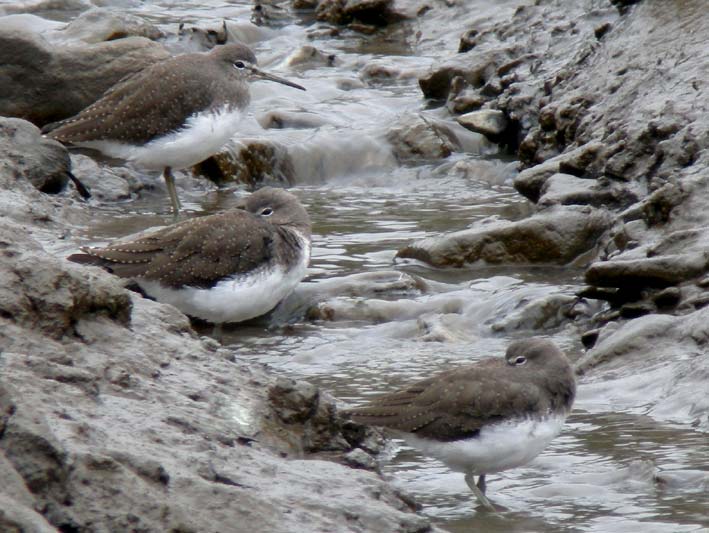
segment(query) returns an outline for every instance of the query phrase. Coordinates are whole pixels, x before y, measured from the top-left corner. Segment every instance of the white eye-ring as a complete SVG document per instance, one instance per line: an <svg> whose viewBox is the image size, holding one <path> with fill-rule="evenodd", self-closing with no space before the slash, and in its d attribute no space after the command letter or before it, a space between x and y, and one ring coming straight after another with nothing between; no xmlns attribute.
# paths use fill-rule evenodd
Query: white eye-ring
<svg viewBox="0 0 709 533"><path fill-rule="evenodd" d="M238 69L244 69L246 65L245 64L243 61L238 61L234 62L234 67Z"/></svg>
<svg viewBox="0 0 709 533"><path fill-rule="evenodd" d="M526 357L522 356L519 356L510 362L514 366L520 366L524 365L527 361Z"/></svg>
<svg viewBox="0 0 709 533"><path fill-rule="evenodd" d="M273 209L270 207L266 207L262 209L260 213L261 216L269 216L273 214Z"/></svg>

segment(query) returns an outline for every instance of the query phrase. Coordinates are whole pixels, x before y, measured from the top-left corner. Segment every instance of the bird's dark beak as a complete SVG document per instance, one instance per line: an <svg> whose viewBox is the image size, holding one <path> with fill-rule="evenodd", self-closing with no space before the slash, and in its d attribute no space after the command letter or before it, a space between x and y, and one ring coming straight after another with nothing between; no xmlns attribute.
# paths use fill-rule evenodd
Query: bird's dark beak
<svg viewBox="0 0 709 533"><path fill-rule="evenodd" d="M251 76L256 79L260 79L272 81L280 83L300 90L307 91L304 87L280 77L267 73L254 66L251 69Z"/></svg>

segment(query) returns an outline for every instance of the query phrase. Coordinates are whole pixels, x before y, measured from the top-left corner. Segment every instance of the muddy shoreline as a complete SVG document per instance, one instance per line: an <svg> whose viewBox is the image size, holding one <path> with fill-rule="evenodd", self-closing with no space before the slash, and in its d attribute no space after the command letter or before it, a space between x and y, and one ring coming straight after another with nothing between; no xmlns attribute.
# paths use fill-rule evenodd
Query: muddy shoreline
<svg viewBox="0 0 709 533"><path fill-rule="evenodd" d="M516 220L499 220L411 242L396 254L436 268L531 265L582 269L587 286L574 298L551 297L518 321L573 327L586 350L576 361L582 387L607 391L607 408L641 412L653 420L706 434L709 429L709 226L707 220L708 152L709 15L701 1L579 2L505 2L497 15L441 30L437 17L457 7L414 1L295 2L284 13L265 5L251 13L257 23L205 30L182 28L171 37L145 19L91 13L88 1L67 2L58 18L49 2L0 6L0 128L0 480L0 529L11 531L252 531L256 523L264 531L438 531L411 499L382 478L376 458L383 446L382 436L341 419L333 396L306 381L289 380L200 334L179 311L143 298L106 273L67 263L61 251L78 245L77 234L92 223L91 206L79 198L64 174L69 168L90 187L100 205L122 204L155 193L151 180L128 168L106 166L42 138L37 127L72 114L124 75L179 48L206 47L231 36L261 38L283 26L318 19L312 31L349 35L438 39L446 47L429 69L378 67L371 61L358 79L336 81L354 87L417 79L422 97L440 120L424 120L412 112L385 132L390 151L373 151L373 166L442 160L466 149L473 133L485 147L497 146L521 162L513 187L532 203ZM384 274L341 281L312 294L303 292L280 311L279 320L330 320L334 312L365 322L391 316L393 307L375 300L381 294L422 294L429 289L417 276ZM307 146L301 154L286 144L253 142L238 145L202 170L216 180L235 174L242 183L297 183L316 166L323 181L352 163L309 165ZM323 125L303 110L270 114L268 127L315 128ZM289 65L327 65L337 59L304 43ZM364 294L372 303L347 307L326 306L327 291ZM185 177L181 185L197 196L214 188L204 177ZM708 483L700 468L699 480L656 476L656 483ZM427 333L437 343L454 335L435 322ZM633 378L618 378L618 368L636 368Z"/></svg>

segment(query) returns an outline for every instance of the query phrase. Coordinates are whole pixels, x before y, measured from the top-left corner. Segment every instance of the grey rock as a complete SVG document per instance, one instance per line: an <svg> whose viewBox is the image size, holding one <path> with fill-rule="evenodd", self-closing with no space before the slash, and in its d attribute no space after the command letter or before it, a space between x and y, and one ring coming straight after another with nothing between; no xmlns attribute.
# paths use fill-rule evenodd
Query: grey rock
<svg viewBox="0 0 709 533"><path fill-rule="evenodd" d="M31 123L20 119L0 117L0 171L9 173L27 180L40 191L48 193L58 193L64 188L68 180L68 175L71 170L71 163L68 152L64 146L54 140L43 138L39 129Z"/></svg>
<svg viewBox="0 0 709 533"><path fill-rule="evenodd" d="M441 100L446 99L455 87L456 93L461 89L452 83L457 78L463 81L464 85L480 90L496 75L498 65L505 63L510 60L514 53L513 49L499 48L485 51L471 51L463 54L459 54L442 62L428 73L419 79L419 84L423 93L426 98L437 99Z"/></svg>
<svg viewBox="0 0 709 533"><path fill-rule="evenodd" d="M460 298L435 298L425 302L420 302L403 299L395 301L389 301L372 298L360 299L339 298L316 304L308 309L307 318L311 320L324 321L354 321L368 323L381 323L396 320L409 320L432 314L461 314L465 303ZM422 328L424 336L430 334L430 328L426 325Z"/></svg>
<svg viewBox="0 0 709 533"><path fill-rule="evenodd" d="M82 41L86 43L91 44L125 38L131 36L144 37L151 40L157 40L165 37L164 33L154 25L137 16L106 8L94 8L80 14L77 18L73 19L62 31L58 32L57 38L61 39Z"/></svg>
<svg viewBox="0 0 709 533"><path fill-rule="evenodd" d="M15 30L0 32L0 84L3 88L3 97L0 101L0 115L19 117L40 125L72 116L92 103L109 88L122 78L168 56L162 45L141 37L132 37L89 45L83 44L61 46L52 44L38 34Z"/></svg>
<svg viewBox="0 0 709 533"><path fill-rule="evenodd" d="M480 109L489 99L479 94L479 92L470 88L465 88L454 93L453 91L449 94L446 104L447 109L453 114L455 115L468 113ZM452 80L451 85L455 85L455 80ZM464 80L461 79L464 85Z"/></svg>
<svg viewBox="0 0 709 533"><path fill-rule="evenodd" d="M286 64L291 67L297 66L298 68L303 69L306 67L327 66L335 66L336 57L335 54L330 54L322 51L311 45L304 45L291 53L286 60Z"/></svg>
<svg viewBox="0 0 709 533"><path fill-rule="evenodd" d="M20 227L5 219L0 222L0 358L0 476L3 480L1 525L36 531L72 530L213 531L252 531L256 521L263 530L278 532L309 530L347 532L354 515L362 531L430 531L428 519L412 514L409 506L373 472L352 469L334 462L315 459L312 452L329 454L344 463L356 440L338 415L333 400L310 384L275 378L260 367L235 360L230 352L199 340L187 318L172 307L149 301L122 288L118 280L99 269L81 267L51 256Z"/></svg>
<svg viewBox="0 0 709 533"><path fill-rule="evenodd" d="M620 317L626 319L632 319L652 313L656 312L657 308L653 303L645 301L635 302L622 305L619 310Z"/></svg>
<svg viewBox="0 0 709 533"><path fill-rule="evenodd" d="M389 305L384 299L397 297L416 296L429 291L428 282L416 276L396 271L379 271L354 274L342 277L335 277L314 283L303 282L272 312L272 322L281 323L306 317L312 320L335 320L343 317L357 315L375 321L375 317L387 316L392 317L404 312L412 314L409 308L410 301L398 306L389 306L386 314L384 308ZM354 303L352 299L371 301L373 306Z"/></svg>
<svg viewBox="0 0 709 533"><path fill-rule="evenodd" d="M55 0L28 0L30 1L6 2L0 9L0 14L5 15L9 15L15 13L40 13L44 14L52 12L58 15L69 16L73 14L78 13L90 8L92 4L89 0L62 0L60 3Z"/></svg>
<svg viewBox="0 0 709 533"><path fill-rule="evenodd" d="M393 0L318 0L315 7L316 19L340 25L349 25L356 29L365 29L361 25L369 25L375 27L388 25L406 18L406 14L396 9ZM308 7L308 3L301 3L301 7Z"/></svg>
<svg viewBox="0 0 709 533"><path fill-rule="evenodd" d="M90 189L92 196L95 200L111 202L123 201L131 198L132 194L142 189L144 185L126 167L111 167L99 164L94 158L81 154L71 154L74 175L86 186Z"/></svg>
<svg viewBox="0 0 709 533"><path fill-rule="evenodd" d="M39 246L28 240L21 228L8 220L1 220L0 225L0 240L2 247L0 262L3 281L0 285L0 314L17 327L30 327L48 338L58 339L75 334L74 325L87 315L103 315L124 325L130 323L131 301L126 291L103 278L93 275L93 270L87 271L70 266L62 267L58 259L45 255L42 261L36 260L40 250ZM0 330L0 339L7 340L4 333Z"/></svg>
<svg viewBox="0 0 709 533"><path fill-rule="evenodd" d="M271 141L254 139L250 140L233 141L229 143L218 153L192 168L194 171L205 176L217 184L222 184L232 182L242 183L252 187L268 184L293 185L296 181L296 175L292 160L287 148L283 145Z"/></svg>
<svg viewBox="0 0 709 533"><path fill-rule="evenodd" d="M621 213L622 220L628 221L642 219L650 226L667 223L669 221L673 211L676 207L680 205L689 197L690 193L681 186L673 183L667 183L654 191L635 204L629 207Z"/></svg>
<svg viewBox="0 0 709 533"><path fill-rule="evenodd" d="M394 9L395 4L393 0L345 0L343 8L343 13L345 17L351 18L367 24L373 24L379 26L385 26L393 22L398 21L405 17Z"/></svg>
<svg viewBox="0 0 709 533"><path fill-rule="evenodd" d="M673 422L685 421L696 430L709 432L709 396L697 392L705 391L709 376L709 360L706 356L705 346L709 339L709 308L704 308L681 316L672 316L664 314L649 314L621 324L615 324L603 330L594 348L588 351L577 363L576 370L584 376L583 385L588 394L594 394L596 387L606 390L613 390L613 402L616 407L623 410L641 409L643 413L656 419Z"/></svg>
<svg viewBox="0 0 709 533"><path fill-rule="evenodd" d="M527 302L520 302L519 306L502 319L491 324L491 330L498 332L510 332L518 330L528 330L532 331L543 330L550 330L561 326L569 320L572 310L578 299L572 296L563 294L553 294Z"/></svg>
<svg viewBox="0 0 709 533"><path fill-rule="evenodd" d="M389 64L384 64L374 61L366 64L360 72L360 78L371 84L382 84L388 82L406 80L416 77L416 72L410 69L405 69Z"/></svg>
<svg viewBox="0 0 709 533"><path fill-rule="evenodd" d="M211 22L201 23L197 26L187 23L180 23L178 27L178 41L180 46L175 48L179 50L202 51L210 49L215 46L236 41L251 45L260 41L267 40L274 37L276 30L265 26L259 26L247 20L230 20L224 19L217 22Z"/></svg>
<svg viewBox="0 0 709 533"><path fill-rule="evenodd" d="M0 528L3 532L10 533L22 533L28 531L35 533L57 533L58 530L53 527L36 511L29 506L23 505L7 494L0 494ZM6 490L10 487L4 486Z"/></svg>
<svg viewBox="0 0 709 533"><path fill-rule="evenodd" d="M40 17L36 15L25 12L5 15L1 6L0 8L0 33L4 33L10 31L22 31L30 33L48 33L57 30L63 29L66 25L65 23Z"/></svg>
<svg viewBox="0 0 709 533"><path fill-rule="evenodd" d="M287 128L300 129L314 129L320 127L329 123L328 120L315 113L305 112L290 112L282 110L275 110L267 112L263 115L258 117L259 124L265 129L283 129Z"/></svg>
<svg viewBox="0 0 709 533"><path fill-rule="evenodd" d="M702 276L709 268L709 253L696 252L685 254L676 254L640 259L619 259L594 263L586 270L585 279L588 284L604 287L665 287L678 284Z"/></svg>
<svg viewBox="0 0 709 533"><path fill-rule="evenodd" d="M452 153L461 149L460 143L454 132L444 123L426 118L421 115L413 117L406 117L398 124L391 127L385 136L392 146L393 152L399 161L435 160L447 157Z"/></svg>
<svg viewBox="0 0 709 533"><path fill-rule="evenodd" d="M456 117L456 121L468 129L475 132L483 134L495 142L495 139L500 139L508 126L508 121L504 113L498 110L487 109L485 110L475 111Z"/></svg>
<svg viewBox="0 0 709 533"><path fill-rule="evenodd" d="M671 308L677 305L682 299L682 290L676 287L668 287L652 295L652 300L658 308L663 309Z"/></svg>
<svg viewBox="0 0 709 533"><path fill-rule="evenodd" d="M357 448L345 454L344 460L346 464L355 468L359 468L367 470L375 470L377 466L376 460L362 449Z"/></svg>
<svg viewBox="0 0 709 533"><path fill-rule="evenodd" d="M637 202L638 198L628 187L617 182L606 180L597 180L578 178L571 175L558 173L551 176L546 180L540 191L541 195L538 201L538 205L547 206L560 204L565 205L591 205L596 207L605 206L622 207Z"/></svg>
<svg viewBox="0 0 709 533"><path fill-rule="evenodd" d="M534 202L538 201L545 183L553 175L559 173L571 173L575 176L586 174L588 170L603 151L603 144L591 142L552 158L539 164L521 171L514 180L514 187L518 192Z"/></svg>
<svg viewBox="0 0 709 533"><path fill-rule="evenodd" d="M569 264L584 254L593 254L599 239L612 223L610 215L607 211L590 208L557 207L516 222L498 221L479 225L474 228L436 237L431 237L413 243L398 251L397 257L415 259L437 267L460 267L477 263L492 264Z"/></svg>

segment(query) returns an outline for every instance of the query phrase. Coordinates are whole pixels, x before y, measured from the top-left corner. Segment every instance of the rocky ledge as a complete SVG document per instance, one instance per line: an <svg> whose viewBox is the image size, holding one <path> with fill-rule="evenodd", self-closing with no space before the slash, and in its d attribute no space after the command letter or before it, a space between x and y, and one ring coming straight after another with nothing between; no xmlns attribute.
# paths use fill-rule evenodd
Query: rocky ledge
<svg viewBox="0 0 709 533"><path fill-rule="evenodd" d="M587 285L578 296L602 301L607 305L582 327L582 340L589 350L579 369L599 379L613 375L611 360L644 356L658 365L673 365L672 378L655 376L650 370L637 381L648 390L642 399L656 412L663 412L662 403L684 404L687 420L695 426L709 431L709 410L704 399L691 395L693 388L705 383L709 370L707 318L709 259L709 105L705 97L709 50L691 35L709 35L709 17L702 1L578 2L573 5L559 0L545 0L517 7L511 17L481 21L461 35L458 53L442 59L441 64L419 80L424 95L445 104L462 125L484 134L517 155L523 164L513 186L535 205L530 218L513 221L482 221L468 230L413 242L399 251L398 257L416 259L435 266L472 267L481 265L556 264L584 266ZM674 360L678 352L692 354L692 371L683 372ZM667 336L659 345L653 339Z"/></svg>
<svg viewBox="0 0 709 533"><path fill-rule="evenodd" d="M339 418L332 398L312 385L274 376L266 368L238 360L232 351L196 334L186 317L172 307L155 303L125 289L117 279L98 269L80 268L47 252L41 243L66 231L66 219L81 206L39 192L22 176L3 167L0 177L3 191L0 207L4 213L24 210L24 222L0 218L0 475L4 489L0 498L0 529L4 531L205 531L205 524L212 524L215 532L228 523L230 531L252 531L256 520L262 530L290 532L306 527L313 531L432 531L428 520L413 513L414 505L379 478L373 457L382 445L380 435Z"/></svg>
<svg viewBox="0 0 709 533"><path fill-rule="evenodd" d="M79 269L50 251L77 224L86 224L89 215L73 192L49 196L67 182L67 153L58 145L41 140L37 127L13 117L0 124L0 366L0 528L4 531L204 531L206 524L244 530L293 531L430 531L434 527L372 470L379 438L338 418L332 399L310 384L274 377L266 368L244 362L194 332L186 318L172 308L140 298L102 270ZM518 156L526 168L514 179L517 190L535 204L533 215L523 220L486 222L460 233L411 244L399 254L442 266L535 263L584 266L587 286L578 296L607 303L585 326L582 338L589 350L578 364L588 383L612 384L615 365L641 360L644 371L618 384L620 403L642 397L644 411L658 418L681 417L700 430L709 431L709 405L703 391L709 378L709 222L707 212L709 117L706 95L708 50L709 18L704 1L647 0L636 2L540 0L467 28L461 36L458 50L419 80L424 97L439 100L464 126L486 134ZM0 28L0 79L5 87L0 113L44 123L77 111L120 77L168 54L151 28L126 19L101 26L99 34L74 27L59 48L31 32L20 32L15 18L12 31ZM417 17L425 24L427 9L402 9L395 2L327 2L298 2L300 8L316 9L318 18L362 30ZM403 147L397 154L402 161L444 157L455 148L455 135L435 128L433 151L412 145L427 129L415 123L393 126L388 140ZM269 166L279 150L248 147L264 168L260 173L288 182L290 169L286 161L276 174ZM131 195L130 179L123 184L114 195ZM318 307L323 316L353 311ZM94 173L90 163L77 159L85 175ZM37 17L21 22L36 28ZM45 68L34 74L37 57ZM29 79L36 91L24 92ZM672 372L657 372L672 363Z"/></svg>

